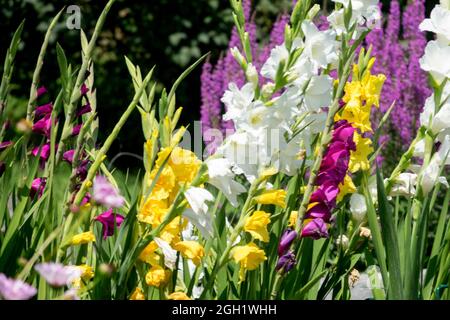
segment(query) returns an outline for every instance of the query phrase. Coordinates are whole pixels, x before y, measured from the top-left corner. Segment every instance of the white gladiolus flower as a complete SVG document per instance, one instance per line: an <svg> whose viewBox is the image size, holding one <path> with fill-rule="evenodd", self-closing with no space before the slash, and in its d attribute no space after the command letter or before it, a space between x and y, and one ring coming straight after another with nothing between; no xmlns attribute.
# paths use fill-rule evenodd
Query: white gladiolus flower
<svg viewBox="0 0 450 320"><path fill-rule="evenodd" d="M332 97L332 93L333 79L327 75L322 75L320 76L313 76L305 92L305 104L310 111L315 111L321 107L328 107L331 103Z"/></svg>
<svg viewBox="0 0 450 320"><path fill-rule="evenodd" d="M418 157L422 158L424 157L425 149L425 141L423 138L416 143L413 154L414 157Z"/></svg>
<svg viewBox="0 0 450 320"><path fill-rule="evenodd" d="M416 192L415 187L416 182L417 178L417 175L413 173L401 173L395 180L392 188L390 194L390 196L396 196L400 195L407 196L414 196Z"/></svg>
<svg viewBox="0 0 450 320"><path fill-rule="evenodd" d="M362 222L365 218L367 212L367 208L366 201L364 196L358 193L355 193L351 195L350 202L350 210L352 214L352 218L356 221L358 222Z"/></svg>
<svg viewBox="0 0 450 320"><path fill-rule="evenodd" d="M208 206L206 202L214 201L213 195L208 191L202 188L195 187L191 187L184 192L185 196L190 205L191 209L186 209L182 214L192 223L196 226L205 238L211 237L213 233L213 230L211 222L211 218L208 213Z"/></svg>
<svg viewBox="0 0 450 320"><path fill-rule="evenodd" d="M435 134L437 134L449 128L450 128L450 100L448 100L441 106L439 111L435 114L435 108L436 110L434 99L434 93L426 100L423 111L420 115L420 119L421 125L426 127L430 129ZM444 91L444 97L446 94L445 89Z"/></svg>
<svg viewBox="0 0 450 320"><path fill-rule="evenodd" d="M448 10L450 10L450 0L440 0L440 3L442 7Z"/></svg>
<svg viewBox="0 0 450 320"><path fill-rule="evenodd" d="M246 192L246 189L239 183L233 180L234 174L231 169L232 164L230 163L228 159L222 158L215 159L209 159L205 161L206 165L207 165L209 178L208 182L213 185L221 191L225 195L232 205L236 207L238 204L237 200L237 196L242 193Z"/></svg>
<svg viewBox="0 0 450 320"><path fill-rule="evenodd" d="M352 9L352 15L350 23L351 26L356 21L360 26L365 24L369 27L375 25L381 18L381 14L378 5L379 0L351 0ZM334 12L330 15L328 19L333 27L337 26L336 30L341 33L345 30L344 23L344 9L341 9ZM344 8L349 8L350 0L333 0L334 2L343 4Z"/></svg>
<svg viewBox="0 0 450 320"><path fill-rule="evenodd" d="M450 59L447 57L450 57L450 46L445 45L436 41L430 41L427 45L425 49L425 54L420 60L420 65L423 70L429 72L433 76L434 80L440 84L446 77L449 78L450 76Z"/></svg>
<svg viewBox="0 0 450 320"><path fill-rule="evenodd" d="M310 21L304 21L302 24L302 29L305 35L305 41L303 54L305 54L314 64L316 68L326 68L328 64L333 64L338 60L337 51L338 43L336 40L336 35L333 30L321 31Z"/></svg>
<svg viewBox="0 0 450 320"><path fill-rule="evenodd" d="M272 80L275 80L276 75L279 66L282 61L287 62L288 56L289 58L289 53L284 44L283 44L273 48L271 51L270 56L264 64L261 69L261 73L263 76Z"/></svg>
<svg viewBox="0 0 450 320"><path fill-rule="evenodd" d="M224 120L234 120L239 118L246 113L252 103L254 96L254 88L253 84L249 83L245 84L240 90L236 84L232 82L229 86L228 90L224 94L221 100L225 105L227 110L223 117Z"/></svg>
<svg viewBox="0 0 450 320"><path fill-rule="evenodd" d="M176 262L177 256L177 252L170 245L170 244L160 238L157 237L153 239L161 250L164 256L164 263L166 267L172 270L174 270Z"/></svg>
<svg viewBox="0 0 450 320"><path fill-rule="evenodd" d="M447 45L450 44L450 9L444 7L440 5L436 5L432 11L429 19L426 19L421 23L419 27L421 31L427 31L435 33L437 36L437 40L442 43Z"/></svg>
<svg viewBox="0 0 450 320"><path fill-rule="evenodd" d="M450 135L447 135L441 145L438 151L433 156L430 162L423 172L422 183L422 187L425 194L429 193L438 182L444 185L448 188L449 186L447 179L444 177L439 175L443 166L450 165L450 156L449 158L450 150Z"/></svg>

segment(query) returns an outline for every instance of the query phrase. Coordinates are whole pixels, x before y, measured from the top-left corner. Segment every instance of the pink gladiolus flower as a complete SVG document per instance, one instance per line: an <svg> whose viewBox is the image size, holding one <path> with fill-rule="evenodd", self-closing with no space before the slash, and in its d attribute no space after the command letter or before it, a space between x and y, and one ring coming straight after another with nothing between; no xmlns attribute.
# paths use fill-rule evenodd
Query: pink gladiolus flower
<svg viewBox="0 0 450 320"><path fill-rule="evenodd" d="M50 155L50 150L51 148L49 143L42 145L42 149L40 146L35 147L32 151L32 155L36 157L39 153L39 150L41 150L40 155L41 160L46 161L47 161Z"/></svg>
<svg viewBox="0 0 450 320"><path fill-rule="evenodd" d="M38 88L36 93L36 97L38 98L44 94L47 93L47 89L43 86L42 86Z"/></svg>
<svg viewBox="0 0 450 320"><path fill-rule="evenodd" d="M91 111L92 109L89 102L87 104L82 106L77 112L76 116L78 117Z"/></svg>
<svg viewBox="0 0 450 320"><path fill-rule="evenodd" d="M72 136L77 136L80 132L82 125L83 124L77 124L79 125L75 125L72 130Z"/></svg>
<svg viewBox="0 0 450 320"><path fill-rule="evenodd" d="M42 195L46 185L46 178L37 178L33 180L30 191L30 197L33 198L36 196L37 193L39 199Z"/></svg>
<svg viewBox="0 0 450 320"><path fill-rule="evenodd" d="M63 156L63 160L68 162L70 165L73 161L75 150L71 149L73 150L69 150L65 152L64 152Z"/></svg>
<svg viewBox="0 0 450 320"><path fill-rule="evenodd" d="M41 118L39 117L45 116L51 113L53 109L53 107L52 103L50 103L40 106L38 106L35 110L35 117L37 118Z"/></svg>
<svg viewBox="0 0 450 320"><path fill-rule="evenodd" d="M52 115L48 114L34 124L32 128L32 131L36 133L41 134L47 137L50 137L50 132L52 123L51 116Z"/></svg>
<svg viewBox="0 0 450 320"><path fill-rule="evenodd" d="M109 209L101 214L95 218L95 221L102 223L103 227L102 231L103 235L103 239L106 239L108 237L113 235L114 233L115 225L118 229L125 219L123 215L113 213L113 209Z"/></svg>
<svg viewBox="0 0 450 320"><path fill-rule="evenodd" d="M0 145L0 151L3 151L4 150L13 144L13 142L11 141L3 141L5 142L1 142Z"/></svg>
<svg viewBox="0 0 450 320"><path fill-rule="evenodd" d="M93 199L98 203L107 207L113 208L117 208L123 206L124 202L124 197L120 196L118 190L113 186L109 182L105 177L101 176L97 176L94 181L93 190Z"/></svg>
<svg viewBox="0 0 450 320"><path fill-rule="evenodd" d="M317 239L322 238L327 238L328 234L327 225L323 219L317 218L313 219L306 224L303 228L301 235L303 237L310 237L317 240Z"/></svg>
<svg viewBox="0 0 450 320"><path fill-rule="evenodd" d="M83 83L80 90L82 96L86 95L89 90L85 84Z"/></svg>
<svg viewBox="0 0 450 320"><path fill-rule="evenodd" d="M35 288L20 280L12 279L5 276L4 274L0 273L0 295L2 299L9 300L28 300L35 296L37 292L36 288Z"/></svg>
<svg viewBox="0 0 450 320"><path fill-rule="evenodd" d="M45 279L47 283L54 287L61 287L65 285L69 285L75 280L81 276L82 271L78 268L71 266L65 266L59 263L48 262L50 263L45 263L35 265L35 270Z"/></svg>

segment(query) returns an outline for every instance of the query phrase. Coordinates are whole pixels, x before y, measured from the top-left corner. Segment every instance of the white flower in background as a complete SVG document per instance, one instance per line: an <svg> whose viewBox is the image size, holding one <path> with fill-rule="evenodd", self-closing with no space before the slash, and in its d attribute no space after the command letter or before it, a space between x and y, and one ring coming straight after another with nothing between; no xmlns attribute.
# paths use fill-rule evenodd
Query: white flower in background
<svg viewBox="0 0 450 320"><path fill-rule="evenodd" d="M440 0L440 3L442 7L448 10L450 10L450 0Z"/></svg>
<svg viewBox="0 0 450 320"><path fill-rule="evenodd" d="M448 188L449 186L447 179L444 177L439 175L443 166L450 165L450 135L447 135L441 145L439 149L433 156L428 165L425 169L423 173L422 182L422 187L425 194L429 193L438 182L444 185Z"/></svg>
<svg viewBox="0 0 450 320"><path fill-rule="evenodd" d="M352 218L356 221L360 223L360 222L364 221L365 217L366 217L367 209L366 201L364 196L358 193L353 193L350 198L350 210L352 214Z"/></svg>
<svg viewBox="0 0 450 320"><path fill-rule="evenodd" d="M435 96L433 94L426 100L423 111L420 116L421 125L426 127L430 129L435 134L439 133L444 130L450 128L450 101L449 99L441 106L439 111L435 114L435 109L436 109L434 100ZM446 96L445 90L443 95Z"/></svg>
<svg viewBox="0 0 450 320"><path fill-rule="evenodd" d="M176 261L177 257L177 252L171 247L169 243L165 241L160 238L157 237L153 239L161 250L164 256L164 263L166 267L172 270L175 268Z"/></svg>
<svg viewBox="0 0 450 320"><path fill-rule="evenodd" d="M242 193L246 192L246 189L239 183L233 180L234 176L235 176L231 169L232 164L225 158L211 158L205 161L206 165L207 165L209 178L208 182L220 190L226 197L235 208L238 205L237 196Z"/></svg>
<svg viewBox="0 0 450 320"><path fill-rule="evenodd" d="M328 64L334 64L338 59L337 53L338 43L336 40L336 33L332 30L321 31L310 21L303 21L302 25L302 29L305 36L304 50L303 53L306 56L313 62L316 68L326 68Z"/></svg>
<svg viewBox="0 0 450 320"><path fill-rule="evenodd" d="M413 173L401 173L395 180L390 193L390 196L414 196L416 193L415 186L417 179L417 174Z"/></svg>
<svg viewBox="0 0 450 320"><path fill-rule="evenodd" d="M276 169L277 167L279 171L287 175L291 176L295 175L302 164L304 155L300 155L300 146L299 144L301 139L300 135L298 135L292 139L288 143L283 137L280 147L279 152L274 155L272 163Z"/></svg>
<svg viewBox="0 0 450 320"><path fill-rule="evenodd" d="M344 20L344 9L339 9L341 10L336 10L331 13L327 18L327 19L331 26L339 37L342 34L346 31ZM349 23L353 24L356 20L352 15L351 22Z"/></svg>
<svg viewBox="0 0 450 320"><path fill-rule="evenodd" d="M283 42L283 44L282 45L276 46L271 50L270 55L266 62L264 64L261 69L261 75L272 80L275 80L276 74L279 66L282 61L286 62L289 56L289 53Z"/></svg>
<svg viewBox="0 0 450 320"><path fill-rule="evenodd" d="M435 80L440 84L446 77L449 78L450 76L450 46L445 45L436 41L430 41L425 48L425 52L424 56L420 60L420 65L423 70L429 72Z"/></svg>
<svg viewBox="0 0 450 320"><path fill-rule="evenodd" d="M221 100L225 105L227 111L222 118L225 120L233 120L240 118L249 108L253 101L255 92L254 91L254 87L252 83L248 83L244 85L240 90L235 83L231 82L228 89L224 94Z"/></svg>
<svg viewBox="0 0 450 320"><path fill-rule="evenodd" d="M35 265L35 270L45 279L47 283L54 287L70 286L72 283L74 281L80 277L82 273L81 269L74 266L65 266L59 263L48 262L50 263L43 263Z"/></svg>
<svg viewBox="0 0 450 320"><path fill-rule="evenodd" d="M425 141L424 139L420 139L416 144L414 148L413 156L416 157L423 158L425 153Z"/></svg>
<svg viewBox="0 0 450 320"><path fill-rule="evenodd" d="M352 9L352 22L357 21L359 25L363 25L365 22L369 26L373 25L381 19L381 14L378 5L379 0L351 0ZM345 8L349 8L350 0L332 0L337 3L341 3ZM340 9L342 17L342 24L343 22L343 16L344 14L343 9Z"/></svg>
<svg viewBox="0 0 450 320"><path fill-rule="evenodd" d="M429 19L425 19L420 25L419 27L421 31L427 31L435 33L438 41L444 44L450 44L450 9L436 4L432 11Z"/></svg>
<svg viewBox="0 0 450 320"><path fill-rule="evenodd" d="M306 89L304 98L306 107L311 111L315 111L322 107L328 107L331 103L332 97L332 93L333 79L327 75L322 75L318 76L313 76Z"/></svg>
<svg viewBox="0 0 450 320"><path fill-rule="evenodd" d="M183 212L183 216L187 218L191 223L195 225L205 238L210 238L213 234L213 230L211 222L211 218L208 212L208 206L206 202L210 202L214 200L213 195L208 191L202 188L194 187L190 187L184 194L191 208L192 209L187 209Z"/></svg>

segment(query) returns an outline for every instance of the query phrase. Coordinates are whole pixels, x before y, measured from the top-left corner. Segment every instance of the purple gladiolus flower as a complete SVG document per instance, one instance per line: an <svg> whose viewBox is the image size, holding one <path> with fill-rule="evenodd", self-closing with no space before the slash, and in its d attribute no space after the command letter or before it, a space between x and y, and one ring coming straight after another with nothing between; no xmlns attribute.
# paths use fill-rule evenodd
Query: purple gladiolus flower
<svg viewBox="0 0 450 320"><path fill-rule="evenodd" d="M69 162L67 163L72 164L74 156L75 151L76 150L73 149L69 150L65 152L64 152L63 156L63 160Z"/></svg>
<svg viewBox="0 0 450 320"><path fill-rule="evenodd" d="M54 287L61 287L65 285L69 286L75 280L81 276L82 271L78 268L71 266L65 266L59 263L49 262L51 263L44 263L35 265L35 270L45 279L47 283Z"/></svg>
<svg viewBox="0 0 450 320"><path fill-rule="evenodd" d="M123 215L113 213L113 209L110 209L97 216L94 220L99 222L102 223L103 227L102 231L103 235L103 239L106 239L108 237L113 235L114 233L115 225L118 229L125 219Z"/></svg>
<svg viewBox="0 0 450 320"><path fill-rule="evenodd" d="M294 267L297 262L295 256L295 254L290 250L280 257L276 265L276 269L277 271L284 270L282 271L286 273L288 272Z"/></svg>
<svg viewBox="0 0 450 320"><path fill-rule="evenodd" d="M80 132L82 125L83 124L77 124L79 125L75 125L72 130L72 136L77 136Z"/></svg>
<svg viewBox="0 0 450 320"><path fill-rule="evenodd" d="M297 232L295 230L291 229L287 229L283 234L280 241L278 248L278 255L281 256L285 254L289 249L291 245L297 236Z"/></svg>
<svg viewBox="0 0 450 320"><path fill-rule="evenodd" d="M3 151L4 150L13 144L13 142L11 141L3 141L5 142L1 142L0 145L0 151Z"/></svg>
<svg viewBox="0 0 450 320"><path fill-rule="evenodd" d="M92 109L89 102L87 103L80 108L79 109L77 112L76 116L78 117L83 115L84 114L89 113Z"/></svg>
<svg viewBox="0 0 450 320"><path fill-rule="evenodd" d="M93 190L93 199L98 203L107 207L116 208L123 206L124 202L124 198L120 195L117 189L113 186L110 183L104 176L97 176L94 181Z"/></svg>
<svg viewBox="0 0 450 320"><path fill-rule="evenodd" d="M43 116L45 116L51 113L53 109L53 107L52 103L47 103L47 104L39 106L35 109L35 116L36 118L40 118Z"/></svg>
<svg viewBox="0 0 450 320"><path fill-rule="evenodd" d="M51 116L52 115L48 114L34 124L32 128L32 131L36 133L41 134L47 137L48 138L50 137L50 133L52 122Z"/></svg>
<svg viewBox="0 0 450 320"><path fill-rule="evenodd" d="M303 228L301 234L302 237L310 237L316 240L322 238L326 238L329 236L328 233L327 225L323 219L319 218L315 218L307 222L305 226Z"/></svg>
<svg viewBox="0 0 450 320"><path fill-rule="evenodd" d="M46 178L37 178L33 180L30 190L30 197L33 198L34 198L37 194L39 199L42 195L46 185Z"/></svg>
<svg viewBox="0 0 450 320"><path fill-rule="evenodd" d="M36 92L36 97L38 98L44 94L47 93L47 89L43 86L42 86L38 88Z"/></svg>
<svg viewBox="0 0 450 320"><path fill-rule="evenodd" d="M51 148L49 143L47 143L43 145L42 148L40 146L36 146L36 147L32 149L32 155L36 157L39 153L40 150L40 157L44 162L47 161L50 155L50 150Z"/></svg>
<svg viewBox="0 0 450 320"><path fill-rule="evenodd" d="M89 160L83 160L77 168L76 174L79 178L81 181L85 180L87 176Z"/></svg>
<svg viewBox="0 0 450 320"><path fill-rule="evenodd" d="M331 206L334 206L336 198L339 192L339 190L338 186L330 182L326 182L323 184L311 195L310 202L323 202Z"/></svg>
<svg viewBox="0 0 450 320"><path fill-rule="evenodd" d="M37 292L36 288L33 287L23 281L9 278L2 273L0 273L0 295L2 299L9 300L28 300L35 296Z"/></svg>
<svg viewBox="0 0 450 320"><path fill-rule="evenodd" d="M86 95L89 90L85 84L83 83L80 90L82 96Z"/></svg>

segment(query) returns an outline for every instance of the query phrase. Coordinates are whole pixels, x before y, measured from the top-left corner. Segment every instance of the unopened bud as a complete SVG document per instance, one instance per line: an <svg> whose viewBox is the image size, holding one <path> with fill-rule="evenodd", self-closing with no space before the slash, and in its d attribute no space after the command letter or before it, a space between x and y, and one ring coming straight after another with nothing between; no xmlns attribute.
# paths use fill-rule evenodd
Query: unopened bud
<svg viewBox="0 0 450 320"><path fill-rule="evenodd" d="M313 20L315 17L319 12L321 8L320 9L320 5L316 4L314 4L312 8L309 11L307 15L307 19L309 20Z"/></svg>
<svg viewBox="0 0 450 320"><path fill-rule="evenodd" d="M234 47L230 49L232 55L242 68L244 70L248 69L247 68L247 63L243 55L242 55L237 47Z"/></svg>
<svg viewBox="0 0 450 320"><path fill-rule="evenodd" d="M371 239L371 230L368 228L364 227L360 227L360 231L359 236L362 237Z"/></svg>
<svg viewBox="0 0 450 320"><path fill-rule="evenodd" d="M252 63L249 63L247 68L246 71L246 77L248 81L252 83L254 87L257 87L258 85L259 78L258 73L255 67Z"/></svg>
<svg viewBox="0 0 450 320"><path fill-rule="evenodd" d="M264 100L269 100L272 95L275 88L275 84L271 82L269 82L263 85L261 93Z"/></svg>
<svg viewBox="0 0 450 320"><path fill-rule="evenodd" d="M354 269L353 269L350 274L349 277L349 285L353 288L355 284L359 281L360 277L360 274L358 270Z"/></svg>

